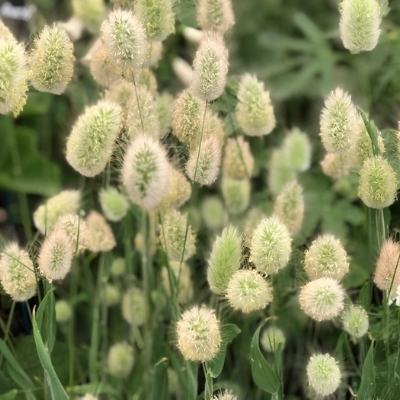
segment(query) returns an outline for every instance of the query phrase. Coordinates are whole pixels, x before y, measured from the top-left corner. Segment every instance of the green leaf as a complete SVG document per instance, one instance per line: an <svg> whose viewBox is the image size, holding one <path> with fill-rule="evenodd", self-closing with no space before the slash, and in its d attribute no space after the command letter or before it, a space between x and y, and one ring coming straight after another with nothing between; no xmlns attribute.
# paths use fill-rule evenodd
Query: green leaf
<svg viewBox="0 0 400 400"><path fill-rule="evenodd" d="M194 362L188 361L186 361L187 383L187 392L185 396L184 394L184 398L190 400L195 400L197 396L198 386L198 364Z"/></svg>
<svg viewBox="0 0 400 400"><path fill-rule="evenodd" d="M0 400L11 400L15 399L18 393L19 392L15 389L0 395Z"/></svg>
<svg viewBox="0 0 400 400"><path fill-rule="evenodd" d="M398 190L400 186L400 159L398 150L399 146L399 139L398 132L394 130L390 129L385 129L387 130L382 131L381 135L384 142L385 151L383 154L383 156L388 162L394 171L396 175L398 184Z"/></svg>
<svg viewBox="0 0 400 400"><path fill-rule="evenodd" d="M357 107L357 109L361 117L372 142L373 151L374 155L380 155L381 153L378 143L378 131L376 127L373 122L370 121L367 114L359 107Z"/></svg>
<svg viewBox="0 0 400 400"><path fill-rule="evenodd" d="M155 365L154 370L154 381L155 383L152 388L152 400L164 400L168 399L168 390L167 367L167 359L163 358Z"/></svg>
<svg viewBox="0 0 400 400"><path fill-rule="evenodd" d="M41 335L46 346L50 354L53 348L56 336L56 330L57 326L55 314L55 304L54 291L52 290L50 285L48 285L50 288L40 304L37 311L36 315L36 319ZM43 324L43 320L46 322Z"/></svg>
<svg viewBox="0 0 400 400"><path fill-rule="evenodd" d="M197 27L196 14L196 0L180 0L173 3L173 10L175 14L177 20L184 24L184 25L196 28Z"/></svg>
<svg viewBox="0 0 400 400"><path fill-rule="evenodd" d="M375 380L374 357L374 342L372 342L369 349L362 368L361 381L360 387L357 396L359 399L363 399L370 400L375 399L375 391L376 387Z"/></svg>
<svg viewBox="0 0 400 400"><path fill-rule="evenodd" d="M252 339L251 346L251 366L252 376L254 381L257 386L268 393L273 394L278 391L280 386L280 382L278 376L274 370L264 357L261 352L259 346L259 337L260 331L263 326L265 322L263 322L258 328L255 333Z"/></svg>
<svg viewBox="0 0 400 400"><path fill-rule="evenodd" d="M206 363L208 370L213 378L217 378L221 373L223 368L228 344L232 342L232 341L241 331L236 325L232 324L226 324L221 329L221 334L222 340L220 349L214 358L210 361Z"/></svg>

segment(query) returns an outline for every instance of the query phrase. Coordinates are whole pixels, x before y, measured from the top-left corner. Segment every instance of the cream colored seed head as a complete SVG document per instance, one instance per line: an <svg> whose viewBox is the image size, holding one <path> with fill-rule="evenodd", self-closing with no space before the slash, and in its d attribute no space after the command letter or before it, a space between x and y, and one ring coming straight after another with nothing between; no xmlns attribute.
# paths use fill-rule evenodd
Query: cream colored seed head
<svg viewBox="0 0 400 400"><path fill-rule="evenodd" d="M90 71L94 79L101 85L108 87L112 84L121 79L122 71L119 65L112 61L109 56L105 47L101 45L94 54L90 62Z"/></svg>
<svg viewBox="0 0 400 400"><path fill-rule="evenodd" d="M300 172L305 171L310 168L311 158L311 150L312 150L310 142L308 135L297 128L294 128L290 131L289 131L284 140L282 145L283 153L286 159L286 164L292 169Z"/></svg>
<svg viewBox="0 0 400 400"><path fill-rule="evenodd" d="M75 214L68 214L60 217L54 227L54 230L61 230L65 232L71 241L75 253L77 251L79 252L84 250L88 247L89 241L88 230L87 232L86 222L77 215Z"/></svg>
<svg viewBox="0 0 400 400"><path fill-rule="evenodd" d="M86 219L86 223L89 240L88 249L93 252L104 252L112 250L116 245L115 238L111 228L103 216L99 213L95 211L91 211Z"/></svg>
<svg viewBox="0 0 400 400"><path fill-rule="evenodd" d="M125 320L131 325L136 326L142 326L145 322L149 312L148 305L144 292L138 288L132 287L123 295L122 304L122 315Z"/></svg>
<svg viewBox="0 0 400 400"><path fill-rule="evenodd" d="M343 329L347 332L353 337L360 338L366 334L368 330L369 326L369 320L368 315L365 309L360 306L352 305L344 311L342 315Z"/></svg>
<svg viewBox="0 0 400 400"><path fill-rule="evenodd" d="M72 4L75 16L82 20L89 31L93 33L97 33L103 20L104 20L106 14L106 10L105 5L103 0L72 0Z"/></svg>
<svg viewBox="0 0 400 400"><path fill-rule="evenodd" d="M231 0L199 0L197 4L197 19L198 25L202 30L206 32L213 31L218 33L223 34L231 28L235 23Z"/></svg>
<svg viewBox="0 0 400 400"><path fill-rule="evenodd" d="M99 199L102 210L104 215L108 220L113 222L117 222L123 219L127 213L129 207L129 203L127 198L124 194L120 192L114 187L110 187L105 189L101 189L99 193Z"/></svg>
<svg viewBox="0 0 400 400"><path fill-rule="evenodd" d="M348 175L349 175L350 171L353 166L353 159L352 155L343 155L339 154L327 153L324 158L320 163L323 173L328 176L335 180L338 180Z"/></svg>
<svg viewBox="0 0 400 400"><path fill-rule="evenodd" d="M108 352L107 361L107 370L110 374L123 379L128 377L132 369L134 362L134 357L133 350L132 346L125 342L118 342L111 346Z"/></svg>
<svg viewBox="0 0 400 400"><path fill-rule="evenodd" d="M179 302L182 304L187 304L193 297L193 287L191 279L190 268L188 264L184 263L181 264L179 261L170 261L169 265L177 281L179 280L179 284L177 288L179 296ZM169 279L168 268L164 267L162 270L162 278L166 293L170 296L171 292Z"/></svg>
<svg viewBox="0 0 400 400"><path fill-rule="evenodd" d="M228 391L223 391L225 392L220 392L219 394L212 397L212 400L237 400L237 397L232 394L232 393Z"/></svg>
<svg viewBox="0 0 400 400"><path fill-rule="evenodd" d="M234 214L240 214L248 208L250 201L251 184L249 179L241 179L239 180L226 177L222 177L221 181L221 185L222 193L224 201L229 213Z"/></svg>
<svg viewBox="0 0 400 400"><path fill-rule="evenodd" d="M310 385L319 396L326 396L332 394L337 390L340 384L341 377L341 373L336 360L328 354L315 355L311 357L307 365L307 374Z"/></svg>
<svg viewBox="0 0 400 400"><path fill-rule="evenodd" d="M252 176L254 165L254 158L251 152L250 147L248 141L247 143L243 137L244 136L240 136L236 138L228 138L224 151L224 155L223 164L222 170L224 175L236 179L240 179L249 178Z"/></svg>
<svg viewBox="0 0 400 400"><path fill-rule="evenodd" d="M374 275L374 282L381 291L388 290L392 289L392 291L396 289L400 284L400 244L392 239L394 238L388 238L382 245L378 259L376 263L376 267Z"/></svg>
<svg viewBox="0 0 400 400"><path fill-rule="evenodd" d="M267 179L268 183L268 187L270 191L274 196L278 196L282 191L287 184L297 179L297 172L290 167L291 166L287 164L287 160L285 156L284 149L278 148L272 151L271 157L269 161L269 167Z"/></svg>
<svg viewBox="0 0 400 400"><path fill-rule="evenodd" d="M286 339L284 334L282 330L276 326L272 326L265 329L262 334L260 342L263 348L268 352L274 353L277 349L280 344L281 346L281 351L285 347Z"/></svg>

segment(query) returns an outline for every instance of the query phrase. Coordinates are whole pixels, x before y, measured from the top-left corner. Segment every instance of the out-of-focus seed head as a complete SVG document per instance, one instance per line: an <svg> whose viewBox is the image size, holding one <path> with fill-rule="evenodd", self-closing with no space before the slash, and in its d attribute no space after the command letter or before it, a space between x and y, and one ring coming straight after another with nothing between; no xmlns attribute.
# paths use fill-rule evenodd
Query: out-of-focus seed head
<svg viewBox="0 0 400 400"><path fill-rule="evenodd" d="M142 67L143 68L147 69L152 67L156 67L159 61L161 60L163 51L162 42L160 41L148 41L147 44L146 51L143 62Z"/></svg>
<svg viewBox="0 0 400 400"><path fill-rule="evenodd" d="M93 33L97 33L103 20L104 20L106 14L106 10L104 0L89 0L91 1L83 0L72 0L72 4L75 16L82 20L89 31Z"/></svg>
<svg viewBox="0 0 400 400"><path fill-rule="evenodd" d="M250 148L249 143L244 140L243 136L240 136L236 138L228 138L224 151L223 167L222 168L223 174L229 177L236 179L250 178L252 176L254 165L254 158L251 152Z"/></svg>
<svg viewBox="0 0 400 400"><path fill-rule="evenodd" d="M225 88L227 72L228 72L228 52L221 37L212 35L213 36L207 36L202 40L193 62L193 78L191 86L191 89L194 95L198 98L205 101L212 101L219 97L223 92Z"/></svg>
<svg viewBox="0 0 400 400"><path fill-rule="evenodd" d="M170 261L169 265L174 275L177 282L179 277L179 284L177 288L178 291L179 301L182 304L187 304L193 297L193 287L191 279L190 268L187 263L182 263L182 264L178 261ZM171 296L170 284L168 274L168 268L166 267L162 269L162 276L163 282L167 295Z"/></svg>
<svg viewBox="0 0 400 400"><path fill-rule="evenodd" d="M229 282L226 292L226 296L231 307L236 310L240 310L244 313L249 313L253 311L264 309L272 300L273 297L272 288L268 282L255 270L242 269L235 272Z"/></svg>
<svg viewBox="0 0 400 400"><path fill-rule="evenodd" d="M38 261L39 268L41 272L49 282L56 280L63 280L70 270L75 249L72 242L65 231L61 230L53 230L45 239L43 243L39 254Z"/></svg>
<svg viewBox="0 0 400 400"><path fill-rule="evenodd" d="M121 78L113 83L106 92L105 100L109 102L118 104L121 108L122 111L121 116L122 125L126 132L127 130L128 132L127 117L129 111L127 106L129 101L132 96L135 96L135 88L134 84L126 80Z"/></svg>
<svg viewBox="0 0 400 400"><path fill-rule="evenodd" d="M273 213L276 216L285 224L288 229L291 236L295 236L300 231L304 216L304 200L302 187L294 180L286 185L275 201Z"/></svg>
<svg viewBox="0 0 400 400"><path fill-rule="evenodd" d="M397 192L397 180L395 172L388 162L380 156L375 156L365 161L360 171L360 176L358 192L359 196L366 205L371 208L380 209L387 207L395 201Z"/></svg>
<svg viewBox="0 0 400 400"><path fill-rule="evenodd" d="M226 177L222 177L221 182L221 186L223 198L226 206L228 210L231 214L240 214L248 208L250 202L250 198L251 184L249 179L234 179Z"/></svg>
<svg viewBox="0 0 400 400"><path fill-rule="evenodd" d="M258 81L256 77L248 74L244 74L240 81L237 95L238 99L238 103L236 109L236 115L239 125L248 136L259 136L266 135L272 132L276 124L273 108L272 104L271 104L269 92L264 90L264 84Z"/></svg>
<svg viewBox="0 0 400 400"><path fill-rule="evenodd" d="M211 360L217 353L220 347L221 343L220 323L216 317L214 311L204 308L195 307L190 310L185 311L177 325L177 329L178 347L185 359L193 361L198 361L203 362Z"/></svg>
<svg viewBox="0 0 400 400"><path fill-rule="evenodd" d="M120 192L114 187L110 187L106 189L101 189L99 193L99 199L102 211L107 220L114 222L118 222L124 218L128 210L129 206L128 200L124 194Z"/></svg>
<svg viewBox="0 0 400 400"><path fill-rule="evenodd" d="M195 253L195 236L190 226L189 225L185 244L187 217L183 215L177 210L170 210L164 214L160 228L160 240L164 250L171 261L185 261Z"/></svg>
<svg viewBox="0 0 400 400"><path fill-rule="evenodd" d="M89 241L88 233L85 221L76 214L68 214L60 217L57 221L53 229L56 230L61 230L65 232L71 241L74 251L73 253L82 251L86 249L88 245Z"/></svg>
<svg viewBox="0 0 400 400"><path fill-rule="evenodd" d="M73 314L73 310L69 302L65 300L58 300L55 304L56 321L59 323L63 323L68 322L71 318Z"/></svg>
<svg viewBox="0 0 400 400"><path fill-rule="evenodd" d="M192 67L187 61L180 57L175 57L172 61L172 69L175 75L179 80L185 87L190 87L191 84L193 79L193 69Z"/></svg>
<svg viewBox="0 0 400 400"><path fill-rule="evenodd" d="M283 190L286 185L292 181L296 180L297 176L296 171L291 168L287 163L283 149L279 148L273 150L269 162L268 174L267 179L268 183L268 187L270 191L273 195L278 196Z"/></svg>
<svg viewBox="0 0 400 400"><path fill-rule="evenodd" d="M262 210L258 207L252 207L247 211L245 216L242 220L242 231L243 233L242 238L244 246L250 248L253 235L254 232L257 227L262 219L266 218L266 216Z"/></svg>
<svg viewBox="0 0 400 400"><path fill-rule="evenodd" d="M132 346L125 342L118 342L111 346L108 352L107 359L107 370L110 374L123 379L127 378L131 372L134 362L134 355Z"/></svg>
<svg viewBox="0 0 400 400"><path fill-rule="evenodd" d="M120 288L117 286L113 284L107 283L105 287L104 300L107 306L107 307L111 307L115 306L119 304L121 300L121 295Z"/></svg>
<svg viewBox="0 0 400 400"><path fill-rule="evenodd" d="M223 294L227 290L229 281L234 273L240 268L241 258L241 239L237 229L231 226L223 230L221 236L217 237L214 243L208 264L207 273L207 279L212 291L217 294Z"/></svg>
<svg viewBox="0 0 400 400"><path fill-rule="evenodd" d="M320 163L323 173L328 176L335 180L338 180L350 174L351 169L354 165L352 156L339 154L327 153L324 158Z"/></svg>
<svg viewBox="0 0 400 400"><path fill-rule="evenodd" d="M156 95L156 106L160 131L160 137L164 137L170 131L171 127L172 114L173 108L173 100L174 102L173 96L166 92L161 93L163 94Z"/></svg>
<svg viewBox="0 0 400 400"><path fill-rule="evenodd" d="M307 365L307 374L310 385L317 395L326 396L335 392L339 388L341 377L341 373L336 360L328 354L315 355L311 357Z"/></svg>
<svg viewBox="0 0 400 400"><path fill-rule="evenodd" d="M125 273L126 269L126 263L124 258L119 257L115 259L114 259L111 265L111 275L116 277L121 276Z"/></svg>
<svg viewBox="0 0 400 400"><path fill-rule="evenodd" d="M309 278L313 280L324 277L328 277L340 281L347 272L348 272L349 268L348 256L340 241L332 235L326 234L319 237L313 241L309 250L305 252L305 259L304 264L305 270Z"/></svg>
<svg viewBox="0 0 400 400"><path fill-rule="evenodd" d="M33 215L35 227L43 234L52 230L60 217L70 214L76 214L80 205L81 196L79 190L65 190L50 198L43 204L37 208Z"/></svg>
<svg viewBox="0 0 400 400"><path fill-rule="evenodd" d="M344 47L352 53L358 53L364 51L370 51L374 49L378 42L381 30L380 31L381 18L382 16L379 2L375 0L343 0L340 4L341 17L340 18L340 32Z"/></svg>
<svg viewBox="0 0 400 400"><path fill-rule="evenodd" d="M374 275L374 282L380 290L395 290L400 284L400 244L392 239L393 238L388 238L382 245L378 259L376 263L376 267Z"/></svg>
<svg viewBox="0 0 400 400"><path fill-rule="evenodd" d="M267 352L271 352L274 353L277 349L280 344L282 351L285 346L286 340L284 333L279 327L272 326L263 330L260 342L262 346Z"/></svg>
<svg viewBox="0 0 400 400"><path fill-rule="evenodd" d="M66 158L68 162L73 168L84 176L89 177L93 177L101 173L104 169L109 161L112 154L114 143L120 130L121 122L121 109L117 104L104 101L100 101L99 103L86 109L84 114L78 118L67 141L66 152Z"/></svg>
<svg viewBox="0 0 400 400"><path fill-rule="evenodd" d="M301 308L308 316L317 321L330 320L339 315L339 313L343 310L344 306L343 302L345 293L343 287L335 280L331 278L320 278L310 282L304 286L302 288L299 295L299 299Z"/></svg>
<svg viewBox="0 0 400 400"><path fill-rule="evenodd" d="M352 102L350 96L340 88L338 88L331 92L329 96L325 102L325 106L321 113L320 124L320 137L325 148L329 153L342 154L349 153L355 146L357 140L359 119L360 118L355 107Z"/></svg>
<svg viewBox="0 0 400 400"><path fill-rule="evenodd" d="M141 24L131 11L122 10L118 9L110 13L106 21L104 21L101 27L101 34L102 40L111 60L120 65L124 73L130 73L141 66L144 60L146 49L146 38L144 30Z"/></svg>
<svg viewBox="0 0 400 400"><path fill-rule="evenodd" d="M147 69L139 69L135 74L135 81L138 87L142 86L146 87L153 97L154 99L158 93L157 90L157 82L156 78L154 74L151 70ZM128 81L130 81L129 78Z"/></svg>
<svg viewBox="0 0 400 400"><path fill-rule="evenodd" d="M16 39L8 28L3 22L4 21L0 20L0 36L1 40L7 41L10 42L17 43Z"/></svg>
<svg viewBox="0 0 400 400"><path fill-rule="evenodd" d="M94 79L101 85L108 87L112 84L121 79L122 71L119 65L112 61L109 56L105 47L102 44L93 55L90 64L90 71Z"/></svg>
<svg viewBox="0 0 400 400"><path fill-rule="evenodd" d="M39 91L52 93L58 95L64 92L73 75L73 65L75 58L73 55L73 44L65 31L57 26L50 27L45 26L37 39L35 40L33 48L29 55L29 64L31 72L31 83Z"/></svg>
<svg viewBox="0 0 400 400"><path fill-rule="evenodd" d="M276 216L272 216L263 220L262 220L255 230L253 234L250 250L250 257L249 261L254 263L257 270L262 271L268 274L276 274L278 271L286 266L289 260L291 252L291 244L292 240L286 227Z"/></svg>
<svg viewBox="0 0 400 400"><path fill-rule="evenodd" d="M197 4L197 18L198 26L207 32L210 31L218 32L221 34L223 34L231 28L235 23L231 0L199 0Z"/></svg>
<svg viewBox="0 0 400 400"><path fill-rule="evenodd" d="M342 314L343 329L347 332L353 337L360 338L366 334L369 328L369 320L368 315L365 309L360 306L352 305L345 310Z"/></svg>
<svg viewBox="0 0 400 400"><path fill-rule="evenodd" d="M103 216L99 213L95 211L91 211L86 219L86 223L89 240L88 243L88 249L93 252L104 252L112 250L116 245L115 238L111 228Z"/></svg>
<svg viewBox="0 0 400 400"><path fill-rule="evenodd" d="M311 161L311 146L310 141L308 135L297 128L293 128L286 136L283 143L282 147L286 160L286 164L293 170L301 172L309 169Z"/></svg>
<svg viewBox="0 0 400 400"><path fill-rule="evenodd" d="M166 152L159 142L148 135L138 134L131 142L125 155L122 170L122 179L129 198L132 202L148 210L158 206L162 199L169 185L169 165Z"/></svg>
<svg viewBox="0 0 400 400"><path fill-rule="evenodd" d="M224 205L221 199L217 196L207 196L203 201L201 207L201 213L205 224L208 228L212 230L216 230L221 229L224 225L225 218L225 214Z"/></svg>
<svg viewBox="0 0 400 400"><path fill-rule="evenodd" d="M137 326L142 326L145 322L149 312L148 307L147 301L144 293L140 288L131 287L124 295L122 301L122 313L123 317L130 325Z"/></svg>
<svg viewBox="0 0 400 400"><path fill-rule="evenodd" d="M364 122L360 119L358 127L358 133L356 145L354 151L350 160L354 160L354 166L360 168L362 167L366 159L373 157L374 155L371 139L366 129ZM381 153L385 153L385 148L382 136L378 133L378 145Z"/></svg>
<svg viewBox="0 0 400 400"><path fill-rule="evenodd" d="M27 252L19 247L16 243L9 243L4 248L1 254L0 261L0 281L4 290L13 300L18 302L27 301L36 294L36 277L33 264Z"/></svg>

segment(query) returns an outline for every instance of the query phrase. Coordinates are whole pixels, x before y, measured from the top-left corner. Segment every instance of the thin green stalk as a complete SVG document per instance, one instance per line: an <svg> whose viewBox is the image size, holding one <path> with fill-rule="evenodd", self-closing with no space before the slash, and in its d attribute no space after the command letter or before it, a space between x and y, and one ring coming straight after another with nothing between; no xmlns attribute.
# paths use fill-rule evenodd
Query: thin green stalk
<svg viewBox="0 0 400 400"><path fill-rule="evenodd" d="M211 374L208 370L206 363L202 363L205 377L205 385L204 396L204 400L211 400L213 396L213 379Z"/></svg>
<svg viewBox="0 0 400 400"><path fill-rule="evenodd" d="M12 320L15 309L15 302L13 301L10 309L10 313L8 317L7 324L4 333L4 341L7 345L7 342L9 338L9 334ZM0 369L3 361L3 354L0 354Z"/></svg>
<svg viewBox="0 0 400 400"><path fill-rule="evenodd" d="M72 387L74 386L74 375L75 353L75 314L73 311L68 326L67 338L69 351L69 386ZM70 305L74 312L74 300L76 296L77 292L78 282L78 266L76 258L74 258L72 264L70 275L70 287L69 293Z"/></svg>
<svg viewBox="0 0 400 400"><path fill-rule="evenodd" d="M141 124L141 126L144 133L144 126L143 119L141 111L141 109L138 96L137 91L136 83L134 74L132 71L132 78L134 86L135 95L139 112Z"/></svg>

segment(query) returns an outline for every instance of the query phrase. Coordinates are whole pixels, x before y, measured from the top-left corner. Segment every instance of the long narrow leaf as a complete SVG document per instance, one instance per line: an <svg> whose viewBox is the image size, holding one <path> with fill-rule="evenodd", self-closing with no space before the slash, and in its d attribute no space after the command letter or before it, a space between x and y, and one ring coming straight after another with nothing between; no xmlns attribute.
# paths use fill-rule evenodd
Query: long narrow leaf
<svg viewBox="0 0 400 400"><path fill-rule="evenodd" d="M362 377L360 386L359 390L357 394L357 398L362 399L375 399L375 391L376 387L375 380L374 357L374 343L372 342L364 362L362 369Z"/></svg>

